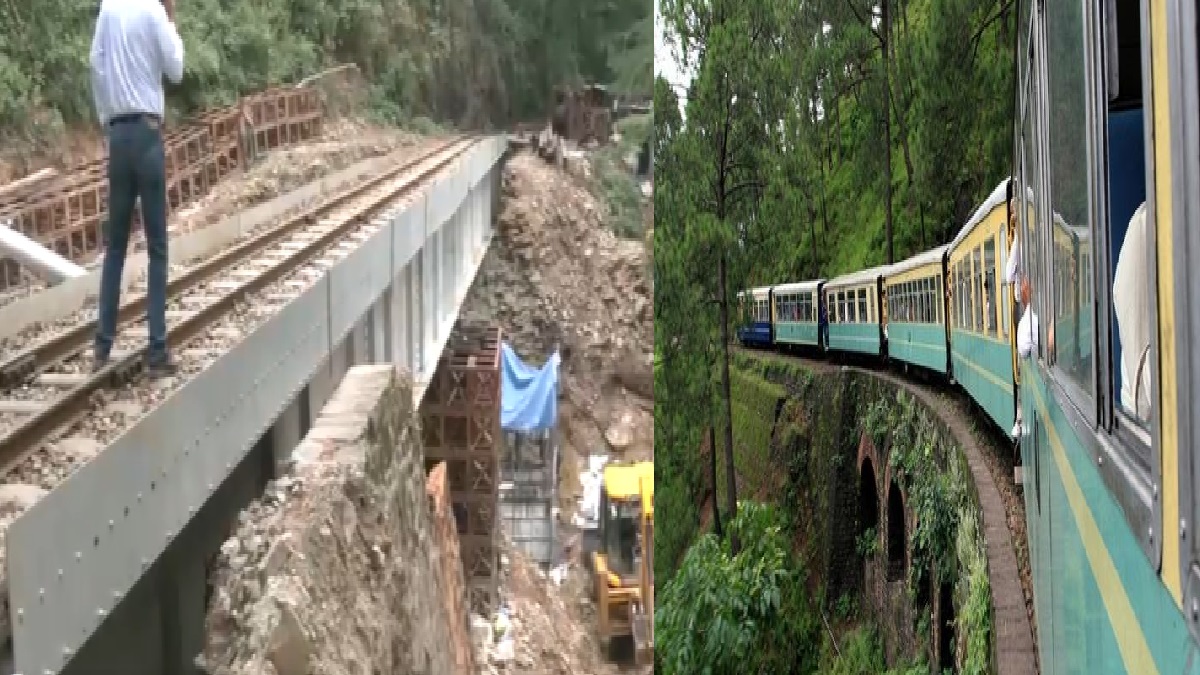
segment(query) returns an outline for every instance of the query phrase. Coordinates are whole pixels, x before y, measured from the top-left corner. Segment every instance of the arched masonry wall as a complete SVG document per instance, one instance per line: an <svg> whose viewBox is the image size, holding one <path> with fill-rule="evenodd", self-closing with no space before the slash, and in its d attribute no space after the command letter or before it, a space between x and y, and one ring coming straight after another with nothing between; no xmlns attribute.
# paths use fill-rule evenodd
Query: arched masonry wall
<svg viewBox="0 0 1200 675"><path fill-rule="evenodd" d="M1022 592L1015 564L1002 564L1004 554L1015 561L1001 502L981 499L981 494L998 494L979 453L983 451L954 403L890 374L847 368L832 369L825 364L775 355L738 352L734 366L785 386L790 394L773 430L772 461L787 468L790 482L785 500L805 524L798 536L813 553L812 571L827 590L825 603L832 606L849 588L857 592L863 616L875 616L890 664L923 653L928 663L936 661L941 631L936 630L942 609L941 586L950 583L953 605L960 605L974 588L1017 595ZM993 612L978 625L963 625L954 632L958 653L980 655L997 672L1023 672L1032 661L1032 629L1025 614L1004 618L1020 630L995 631L997 603L991 596ZM887 581L887 495L893 479L899 488L905 522L904 573L898 581ZM845 561L845 538L834 532L852 532L857 540L864 525L859 522L861 472L871 466L878 517L875 544L854 541L854 562ZM935 552L913 548L913 532L922 521L940 548ZM957 527L968 521L976 534L961 548L956 539ZM996 532L994 540L984 540L982 532ZM990 506L1001 509L996 524Z"/></svg>

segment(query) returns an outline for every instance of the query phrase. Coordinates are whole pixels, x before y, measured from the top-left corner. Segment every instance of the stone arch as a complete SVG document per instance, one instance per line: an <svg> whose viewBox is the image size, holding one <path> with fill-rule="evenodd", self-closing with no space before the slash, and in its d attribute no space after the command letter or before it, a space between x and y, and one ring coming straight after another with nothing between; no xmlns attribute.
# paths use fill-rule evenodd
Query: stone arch
<svg viewBox="0 0 1200 675"><path fill-rule="evenodd" d="M887 540L887 581L898 581L902 579L905 571L907 540L907 531L904 507L904 499L899 486L893 477L889 482L887 496L887 521L888 525Z"/></svg>
<svg viewBox="0 0 1200 675"><path fill-rule="evenodd" d="M878 490L873 463L870 458L865 458L861 464L859 475L859 486L857 520L858 524L856 535L861 537L871 529L875 529L875 536L878 540L880 519Z"/></svg>
<svg viewBox="0 0 1200 675"><path fill-rule="evenodd" d="M939 671L944 672L948 671L955 672L955 648L956 644L955 633L955 612L953 600L953 585L947 582L941 582L940 587L937 617L938 628L937 658Z"/></svg>

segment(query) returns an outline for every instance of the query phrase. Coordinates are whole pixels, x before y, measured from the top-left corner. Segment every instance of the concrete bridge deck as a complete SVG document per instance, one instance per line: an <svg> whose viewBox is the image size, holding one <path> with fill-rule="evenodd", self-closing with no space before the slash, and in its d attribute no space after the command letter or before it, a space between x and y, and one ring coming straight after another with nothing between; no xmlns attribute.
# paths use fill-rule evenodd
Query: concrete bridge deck
<svg viewBox="0 0 1200 675"><path fill-rule="evenodd" d="M193 671L191 658L204 637L205 561L228 534L237 513L288 458L351 365L397 363L415 373L417 405L431 383L465 297L491 239L506 138L484 138L447 175L437 180L312 286L184 386L16 520L7 532L7 566L16 672L39 675L68 672L140 674ZM60 296L77 291L54 289Z"/></svg>

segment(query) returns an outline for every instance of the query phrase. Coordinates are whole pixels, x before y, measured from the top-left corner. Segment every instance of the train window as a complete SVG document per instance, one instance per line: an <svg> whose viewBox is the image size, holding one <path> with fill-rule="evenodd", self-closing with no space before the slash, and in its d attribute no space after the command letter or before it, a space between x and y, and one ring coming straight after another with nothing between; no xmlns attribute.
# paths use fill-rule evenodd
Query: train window
<svg viewBox="0 0 1200 675"><path fill-rule="evenodd" d="M1011 295L1012 291L1004 276L1001 276L998 285L997 307L999 315L999 338L1007 341L1011 319ZM999 233L999 257L996 269L1002 271L1007 268L1008 254L1008 234L1006 229L1002 228Z"/></svg>
<svg viewBox="0 0 1200 675"><path fill-rule="evenodd" d="M1152 314L1144 299L1153 296L1152 281L1156 275L1150 269L1149 246L1153 246L1153 230L1138 209L1146 200L1145 142L1141 58L1141 18L1137 3L1121 3L1105 19L1105 52L1109 69L1107 122L1108 178L1107 197L1112 298L1110 318L1114 407L1139 426L1146 427L1150 416L1150 374L1154 367L1150 360ZM1084 261L1084 267L1092 267L1090 255Z"/></svg>
<svg viewBox="0 0 1200 675"><path fill-rule="evenodd" d="M914 312L913 321L919 323L923 321L924 315L924 299L921 290L921 281L919 280L913 280L910 284L914 301Z"/></svg>
<svg viewBox="0 0 1200 675"><path fill-rule="evenodd" d="M926 323L932 323L936 321L936 307L934 285L934 278L928 277L924 280L926 304L927 305L926 314Z"/></svg>
<svg viewBox="0 0 1200 675"><path fill-rule="evenodd" d="M962 301L961 320L962 330L972 330L971 312L972 314L972 295L969 280L971 275L970 264L970 259L969 255L962 259L960 266L960 277L959 281L961 292Z"/></svg>
<svg viewBox="0 0 1200 675"><path fill-rule="evenodd" d="M919 322L926 323L930 321L929 315L931 307L928 296L927 279L921 279L917 281L920 303L920 307Z"/></svg>
<svg viewBox="0 0 1200 675"><path fill-rule="evenodd" d="M962 261L954 264L954 323L955 327L961 330L967 327L964 309L966 303L965 298L961 296L964 291L964 286L962 286Z"/></svg>
<svg viewBox="0 0 1200 675"><path fill-rule="evenodd" d="M917 298L917 307L918 305L916 320L918 322L925 322L927 311L927 300L924 291L924 279L918 279L913 282L915 289L915 294Z"/></svg>
<svg viewBox="0 0 1200 675"><path fill-rule="evenodd" d="M865 288L860 288L858 291L858 311L859 321L864 323L868 321L867 312L867 293Z"/></svg>
<svg viewBox="0 0 1200 675"><path fill-rule="evenodd" d="M935 303L934 320L937 323L942 323L942 275L938 273L934 291L934 299Z"/></svg>
<svg viewBox="0 0 1200 675"><path fill-rule="evenodd" d="M1024 184L1021 190L1025 203L1019 211L1021 227L1020 265L1024 279L1028 281L1032 291L1031 307L1022 306L1022 312L1032 311L1035 318L1046 306L1046 281L1044 274L1046 256L1040 255L1044 250L1038 223L1041 219L1039 212L1044 196L1041 161L1037 140L1042 124L1037 113L1042 97L1041 87L1037 77L1030 76L1023 81L1029 93L1024 99L1022 115L1021 153L1024 165ZM1035 358L1042 359L1041 345L1046 344L1048 321L1039 320L1035 352ZM1035 73L1032 44L1024 65L1027 72Z"/></svg>
<svg viewBox="0 0 1200 675"><path fill-rule="evenodd" d="M1048 127L1051 224L1051 264L1056 273L1056 295L1059 301L1052 309L1054 339L1047 344L1052 360L1060 373L1075 384L1087 396L1093 396L1091 332L1086 330L1084 323L1092 305L1091 292L1093 282L1079 252L1092 244L1089 234L1089 172L1080 170L1080 161L1088 156L1087 125L1079 123L1089 117L1086 93L1083 2L1056 2L1045 4L1047 49L1049 121Z"/></svg>
<svg viewBox="0 0 1200 675"><path fill-rule="evenodd" d="M983 295L980 287L982 279L982 262L981 249L977 247L972 253L972 265L973 273L970 280L971 286L971 293L974 299L973 304L973 312L972 323L974 332L984 333L983 314L983 305L982 301Z"/></svg>
<svg viewBox="0 0 1200 675"><path fill-rule="evenodd" d="M960 281L963 299L962 324L964 330L972 330L972 318L973 296L971 290L970 280L971 276L971 259L969 253L962 259L961 266L962 273Z"/></svg>
<svg viewBox="0 0 1200 675"><path fill-rule="evenodd" d="M965 327L964 314L964 306L962 276L962 263L960 261L954 264L953 275L953 307L955 327L960 330Z"/></svg>
<svg viewBox="0 0 1200 675"><path fill-rule="evenodd" d="M930 287L931 313L931 321L935 323L939 321L939 311L940 305L939 301L938 280L936 276L929 279Z"/></svg>
<svg viewBox="0 0 1200 675"><path fill-rule="evenodd" d="M929 321L929 315L931 308L927 291L927 279L920 279L916 281L918 292L920 299L920 306L919 321L924 323Z"/></svg>
<svg viewBox="0 0 1200 675"><path fill-rule="evenodd" d="M997 333L996 324L997 297L996 290L996 255L994 239L990 238L984 242L983 255L983 298L984 328L988 335L995 337Z"/></svg>

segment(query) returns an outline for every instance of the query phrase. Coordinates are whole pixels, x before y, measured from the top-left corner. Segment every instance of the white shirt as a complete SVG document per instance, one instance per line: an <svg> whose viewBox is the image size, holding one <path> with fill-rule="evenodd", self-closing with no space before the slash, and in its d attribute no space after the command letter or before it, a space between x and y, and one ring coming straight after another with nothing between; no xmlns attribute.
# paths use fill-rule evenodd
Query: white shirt
<svg viewBox="0 0 1200 675"><path fill-rule="evenodd" d="M1135 414L1144 421L1148 421L1151 409L1150 390L1152 365L1148 357L1143 365L1142 356L1150 344L1151 332L1150 304L1154 299L1150 292L1150 281L1146 270L1148 247L1150 243L1144 201L1131 217L1114 270L1113 301L1121 345L1121 404L1130 415ZM1134 406L1136 388L1137 406ZM1143 368L1138 372L1139 364Z"/></svg>
<svg viewBox="0 0 1200 675"><path fill-rule="evenodd" d="M1038 319L1030 304L1025 310L1017 328L1017 343L1018 353L1021 358L1027 358L1037 349L1039 342L1039 324Z"/></svg>
<svg viewBox="0 0 1200 675"><path fill-rule="evenodd" d="M1019 237L1014 231L1014 238L1009 252L1005 276L1006 282L1017 287L1021 273Z"/></svg>
<svg viewBox="0 0 1200 675"><path fill-rule="evenodd" d="M97 20L90 58L94 100L100 122L106 126L113 117L127 114L144 113L162 116L164 112L163 75L175 84L181 82L183 71L183 45L178 33L158 0L103 0Z"/></svg>

